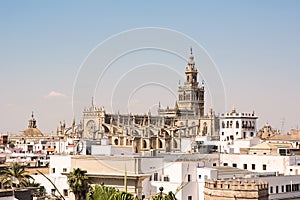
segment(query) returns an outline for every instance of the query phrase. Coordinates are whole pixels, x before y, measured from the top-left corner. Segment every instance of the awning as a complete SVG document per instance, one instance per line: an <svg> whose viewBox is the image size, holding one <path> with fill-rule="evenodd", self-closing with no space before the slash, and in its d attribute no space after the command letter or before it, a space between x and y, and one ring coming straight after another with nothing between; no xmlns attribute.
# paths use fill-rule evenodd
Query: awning
<svg viewBox="0 0 300 200"><path fill-rule="evenodd" d="M49 152L54 152L55 150L55 148L47 148L46 151Z"/></svg>

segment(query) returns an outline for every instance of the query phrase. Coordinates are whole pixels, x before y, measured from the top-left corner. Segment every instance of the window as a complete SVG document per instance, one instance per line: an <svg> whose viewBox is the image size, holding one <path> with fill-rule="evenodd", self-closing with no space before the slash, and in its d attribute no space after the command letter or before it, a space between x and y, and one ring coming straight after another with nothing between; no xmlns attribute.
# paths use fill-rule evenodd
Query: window
<svg viewBox="0 0 300 200"><path fill-rule="evenodd" d="M191 176L192 175L188 174L188 182L192 181L191 180Z"/></svg>
<svg viewBox="0 0 300 200"><path fill-rule="evenodd" d="M291 185L286 185L286 192L291 192Z"/></svg>
<svg viewBox="0 0 300 200"><path fill-rule="evenodd" d="M267 167L264 163L262 167L263 167L263 170L266 170Z"/></svg>
<svg viewBox="0 0 300 200"><path fill-rule="evenodd" d="M254 133L252 131L250 134L250 137L253 137L254 135Z"/></svg>
<svg viewBox="0 0 300 200"><path fill-rule="evenodd" d="M252 164L252 170L255 170L255 164Z"/></svg>
<svg viewBox="0 0 300 200"><path fill-rule="evenodd" d="M54 197L55 193L55 189L51 189L51 195L53 195Z"/></svg>
<svg viewBox="0 0 300 200"><path fill-rule="evenodd" d="M292 184L292 191L299 191L299 184Z"/></svg>
<svg viewBox="0 0 300 200"><path fill-rule="evenodd" d="M238 164L234 163L233 162L232 167L237 167L237 165Z"/></svg>
<svg viewBox="0 0 300 200"><path fill-rule="evenodd" d="M292 170L294 169L290 169L290 172L294 171Z"/></svg>
<svg viewBox="0 0 300 200"><path fill-rule="evenodd" d="M273 186L270 186L270 193L273 193Z"/></svg>
<svg viewBox="0 0 300 200"><path fill-rule="evenodd" d="M163 179L165 182L169 182L169 177L168 176L164 176Z"/></svg>
<svg viewBox="0 0 300 200"><path fill-rule="evenodd" d="M281 191L283 194L284 190L284 185L282 185L281 187Z"/></svg>
<svg viewBox="0 0 300 200"><path fill-rule="evenodd" d="M279 193L279 188L280 187L276 186L276 193Z"/></svg>
<svg viewBox="0 0 300 200"><path fill-rule="evenodd" d="M55 173L55 168L52 168L51 172L52 170L52 173Z"/></svg>
<svg viewBox="0 0 300 200"><path fill-rule="evenodd" d="M188 200L192 200L192 196L188 196Z"/></svg>
<svg viewBox="0 0 300 200"><path fill-rule="evenodd" d="M66 196L68 196L68 189L64 189L63 191L63 195Z"/></svg>
<svg viewBox="0 0 300 200"><path fill-rule="evenodd" d="M158 173L154 173L154 181L158 181Z"/></svg>
<svg viewBox="0 0 300 200"><path fill-rule="evenodd" d="M222 136L224 136L224 132L222 132Z"/></svg>
<svg viewBox="0 0 300 200"><path fill-rule="evenodd" d="M228 163L224 163L223 166L228 166Z"/></svg>
<svg viewBox="0 0 300 200"><path fill-rule="evenodd" d="M243 165L244 169L247 169L247 164L245 164Z"/></svg>
<svg viewBox="0 0 300 200"><path fill-rule="evenodd" d="M216 163L213 163L213 166L216 166Z"/></svg>
<svg viewBox="0 0 300 200"><path fill-rule="evenodd" d="M198 178L201 179L201 175L199 175Z"/></svg>
<svg viewBox="0 0 300 200"><path fill-rule="evenodd" d="M67 169L65 168L63 168L63 172L67 172Z"/></svg>
<svg viewBox="0 0 300 200"><path fill-rule="evenodd" d="M236 132L236 135L238 135L238 132Z"/></svg>

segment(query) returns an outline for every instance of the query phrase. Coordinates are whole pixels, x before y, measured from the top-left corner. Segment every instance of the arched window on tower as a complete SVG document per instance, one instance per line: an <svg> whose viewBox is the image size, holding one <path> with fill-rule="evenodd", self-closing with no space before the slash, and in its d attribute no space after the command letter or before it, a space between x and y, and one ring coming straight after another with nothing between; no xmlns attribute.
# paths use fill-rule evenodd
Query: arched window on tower
<svg viewBox="0 0 300 200"><path fill-rule="evenodd" d="M190 100L190 94L187 94L186 96L186 100Z"/></svg>
<svg viewBox="0 0 300 200"><path fill-rule="evenodd" d="M147 148L147 144L146 140L143 140L143 148Z"/></svg>
<svg viewBox="0 0 300 200"><path fill-rule="evenodd" d="M173 148L176 149L178 148L178 145L176 139L173 139Z"/></svg>
<svg viewBox="0 0 300 200"><path fill-rule="evenodd" d="M159 139L158 142L158 146L159 148L163 148L163 143L161 139Z"/></svg>

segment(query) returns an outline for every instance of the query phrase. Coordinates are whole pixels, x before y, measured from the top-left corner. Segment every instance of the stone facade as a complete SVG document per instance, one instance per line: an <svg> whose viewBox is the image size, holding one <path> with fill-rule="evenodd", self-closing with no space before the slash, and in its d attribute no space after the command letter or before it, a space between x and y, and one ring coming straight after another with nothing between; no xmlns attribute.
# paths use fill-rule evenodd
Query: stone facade
<svg viewBox="0 0 300 200"><path fill-rule="evenodd" d="M206 180L205 182L204 195L204 200L237 200L235 199L244 200L254 199L257 200L268 200L269 195L268 192L268 183L264 181L260 181L256 182L252 179L249 183L248 180L244 180L243 182L238 179L234 180L230 179L226 181L222 179L223 180Z"/></svg>

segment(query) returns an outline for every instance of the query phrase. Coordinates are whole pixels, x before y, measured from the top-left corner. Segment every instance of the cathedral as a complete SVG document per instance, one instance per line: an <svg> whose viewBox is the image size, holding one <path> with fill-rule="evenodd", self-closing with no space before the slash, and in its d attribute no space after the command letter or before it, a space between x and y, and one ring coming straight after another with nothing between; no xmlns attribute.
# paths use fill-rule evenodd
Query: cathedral
<svg viewBox="0 0 300 200"><path fill-rule="evenodd" d="M185 79L184 84L178 87L178 97L174 108L162 108L159 104L158 114L154 116L149 112L145 115L115 114L108 114L103 107L97 107L92 103L91 107L83 110L83 118L78 132L83 140L94 140L107 139L109 143L115 146L126 147L132 147L133 152L137 153L145 151L157 150L161 152L178 152L182 151L185 141L194 142L197 136L209 136L213 137L218 135L219 123L218 118L210 108L208 115L204 113L204 92L205 90L203 82L199 85L198 78L198 72L195 66L194 56L191 48L191 50L187 65L185 68Z"/></svg>

